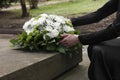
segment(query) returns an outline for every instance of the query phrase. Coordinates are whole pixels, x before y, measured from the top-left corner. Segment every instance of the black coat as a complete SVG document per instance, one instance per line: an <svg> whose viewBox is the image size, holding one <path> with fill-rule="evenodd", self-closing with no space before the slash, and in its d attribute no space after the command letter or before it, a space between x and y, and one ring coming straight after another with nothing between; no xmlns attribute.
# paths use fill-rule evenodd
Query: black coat
<svg viewBox="0 0 120 80"><path fill-rule="evenodd" d="M85 45L92 44L96 44L104 41L109 40L116 38L120 35L120 0L111 0L109 1L101 8L97 10L97 11L84 16L76 18L73 18L71 19L73 26L79 26L88 24L97 22L110 15L115 12L117 12L116 19L116 20L105 29L95 32L91 33L92 34L79 35L79 39L81 43Z"/></svg>

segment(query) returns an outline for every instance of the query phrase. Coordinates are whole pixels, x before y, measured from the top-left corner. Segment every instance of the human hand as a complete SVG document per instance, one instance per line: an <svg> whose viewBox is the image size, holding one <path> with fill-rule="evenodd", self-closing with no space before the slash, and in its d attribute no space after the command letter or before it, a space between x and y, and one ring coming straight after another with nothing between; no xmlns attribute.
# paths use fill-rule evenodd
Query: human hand
<svg viewBox="0 0 120 80"><path fill-rule="evenodd" d="M78 35L72 34L62 34L61 37L63 37L63 41L62 39L59 43L67 47L71 47L77 44L78 43L79 43Z"/></svg>

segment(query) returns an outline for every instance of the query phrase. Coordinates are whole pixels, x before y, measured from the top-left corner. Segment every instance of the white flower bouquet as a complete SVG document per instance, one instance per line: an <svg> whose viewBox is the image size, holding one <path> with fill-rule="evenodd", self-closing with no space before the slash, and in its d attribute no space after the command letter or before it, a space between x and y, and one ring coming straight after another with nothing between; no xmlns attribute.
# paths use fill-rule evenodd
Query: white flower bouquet
<svg viewBox="0 0 120 80"><path fill-rule="evenodd" d="M80 44L78 44L75 46L68 48L62 45L58 44L59 41L62 40L61 36L59 35L67 33L72 34L80 34L80 32L79 31L74 29L69 19L65 18L62 16L52 15L42 14L36 17L32 18L23 25L23 27L24 31L20 34L19 33L18 38L14 39L11 39L10 41L13 45L14 47L30 50L42 50L53 51L57 51L61 53L68 54L72 55L71 54L77 50L74 49L78 49L80 46Z"/></svg>

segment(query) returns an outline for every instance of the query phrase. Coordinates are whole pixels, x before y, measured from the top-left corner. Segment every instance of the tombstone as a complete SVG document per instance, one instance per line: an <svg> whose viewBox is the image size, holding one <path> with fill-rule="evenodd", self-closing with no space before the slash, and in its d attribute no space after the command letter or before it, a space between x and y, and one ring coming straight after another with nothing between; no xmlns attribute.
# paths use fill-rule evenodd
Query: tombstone
<svg viewBox="0 0 120 80"><path fill-rule="evenodd" d="M38 52L34 52L19 50L12 49L10 46L9 39L0 39L0 80L52 80L67 71L68 71L78 65L78 63L82 61L82 49L79 49L79 53L74 53L71 59L70 57L69 57L56 52L51 53L49 52L42 51Z"/></svg>

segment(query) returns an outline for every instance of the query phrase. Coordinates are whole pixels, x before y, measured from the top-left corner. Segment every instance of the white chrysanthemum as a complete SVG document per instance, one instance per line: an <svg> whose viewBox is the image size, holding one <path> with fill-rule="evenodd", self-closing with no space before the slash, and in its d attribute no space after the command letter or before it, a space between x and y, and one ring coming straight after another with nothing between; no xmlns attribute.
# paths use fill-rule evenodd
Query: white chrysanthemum
<svg viewBox="0 0 120 80"><path fill-rule="evenodd" d="M47 25L52 26L53 26L54 22L53 24L53 21L47 19L46 21Z"/></svg>
<svg viewBox="0 0 120 80"><path fill-rule="evenodd" d="M44 29L47 31L52 31L54 29L50 26L46 26Z"/></svg>
<svg viewBox="0 0 120 80"><path fill-rule="evenodd" d="M27 27L30 26L30 22L28 20L23 26L23 28L26 32Z"/></svg>
<svg viewBox="0 0 120 80"><path fill-rule="evenodd" d="M76 30L72 27L65 25L63 28L65 32L75 31Z"/></svg>
<svg viewBox="0 0 120 80"><path fill-rule="evenodd" d="M36 19L34 18L32 18L28 21L31 22L32 22Z"/></svg>
<svg viewBox="0 0 120 80"><path fill-rule="evenodd" d="M26 26L28 27L25 29L24 29L27 34L28 34L34 30L34 28L30 26Z"/></svg>
<svg viewBox="0 0 120 80"><path fill-rule="evenodd" d="M54 27L57 27L61 26L61 23L57 22L55 22L54 25Z"/></svg>
<svg viewBox="0 0 120 80"><path fill-rule="evenodd" d="M28 34L34 30L34 27L32 27L29 21L25 23L23 27L24 31Z"/></svg>
<svg viewBox="0 0 120 80"><path fill-rule="evenodd" d="M61 23L57 22L56 21L53 25L54 29L57 29L60 33L62 30L62 28Z"/></svg>
<svg viewBox="0 0 120 80"><path fill-rule="evenodd" d="M62 23L64 24L65 22L61 17L57 16L56 15L55 19L57 22Z"/></svg>
<svg viewBox="0 0 120 80"><path fill-rule="evenodd" d="M34 27L39 25L37 20L35 20L31 22L31 27L33 27L34 29Z"/></svg>
<svg viewBox="0 0 120 80"><path fill-rule="evenodd" d="M42 17L38 19L38 24L41 25L45 23L46 19L47 18Z"/></svg>
<svg viewBox="0 0 120 80"><path fill-rule="evenodd" d="M45 30L49 32L49 33L46 34L52 38L56 37L60 34L59 33L66 31L64 32L74 31L74 28L67 25L66 22L67 21L69 21L69 19L65 18L62 16L52 15L42 14L40 15L41 17L37 19L38 18L32 18L24 24L23 28L27 33L28 34L33 31L36 26L38 26L39 31L42 32L42 30Z"/></svg>
<svg viewBox="0 0 120 80"><path fill-rule="evenodd" d="M54 20L56 17L56 15L49 15L49 19Z"/></svg>
<svg viewBox="0 0 120 80"><path fill-rule="evenodd" d="M59 31L58 31L55 29L50 32L46 34L51 38L54 38L58 36L59 35Z"/></svg>

